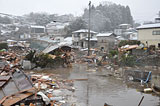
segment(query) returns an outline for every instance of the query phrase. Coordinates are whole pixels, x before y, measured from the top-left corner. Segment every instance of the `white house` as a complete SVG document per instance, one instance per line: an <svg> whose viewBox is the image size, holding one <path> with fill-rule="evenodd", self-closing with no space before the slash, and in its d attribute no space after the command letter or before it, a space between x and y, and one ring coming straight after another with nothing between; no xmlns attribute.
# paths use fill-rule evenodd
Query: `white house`
<svg viewBox="0 0 160 106"><path fill-rule="evenodd" d="M69 25L69 23L64 23L56 22L52 22L46 25L47 34L53 37L62 36L66 35L67 33L66 29L65 31L65 26Z"/></svg>
<svg viewBox="0 0 160 106"><path fill-rule="evenodd" d="M39 37L45 34L45 27L43 26L39 26L31 25L30 28L30 35L35 38Z"/></svg>
<svg viewBox="0 0 160 106"><path fill-rule="evenodd" d="M131 40L138 40L138 33L136 32L126 32L124 33L126 37L126 39Z"/></svg>
<svg viewBox="0 0 160 106"><path fill-rule="evenodd" d="M117 27L119 28L114 29L114 34L118 35L116 36L121 36L125 37L125 34L124 33L128 31L126 30L131 28L131 25L129 24L121 24Z"/></svg>
<svg viewBox="0 0 160 106"><path fill-rule="evenodd" d="M88 29L83 29L76 31L72 32L72 37L73 45L75 46L79 46L83 48L86 48L88 45L87 41L86 43L86 38L88 38ZM98 32L90 31L90 37L91 41L90 39L91 42L93 37L94 38L97 33Z"/></svg>

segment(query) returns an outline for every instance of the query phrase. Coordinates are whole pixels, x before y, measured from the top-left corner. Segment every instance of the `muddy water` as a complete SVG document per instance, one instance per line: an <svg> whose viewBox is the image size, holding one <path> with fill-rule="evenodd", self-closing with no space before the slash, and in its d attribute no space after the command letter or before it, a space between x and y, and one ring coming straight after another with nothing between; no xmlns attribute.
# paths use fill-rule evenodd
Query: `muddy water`
<svg viewBox="0 0 160 106"><path fill-rule="evenodd" d="M87 79L89 80L76 81L75 80L74 85L76 88L75 95L77 99L79 106L104 106L104 103L106 103L113 106L138 106L139 101L141 100L142 96L144 96L141 106L160 106L160 97L156 95L151 94L147 94L140 92L137 91L136 88L137 87L141 84L140 83L136 83L134 87L128 86L124 81L120 79L116 79L115 77L111 76L107 76L108 72L107 70L101 69L97 69L97 71L93 70L87 71L88 69L87 65L83 64L75 64L74 63L73 68L65 69L58 69L55 71L46 71L52 73L61 74L63 78L74 79Z"/></svg>

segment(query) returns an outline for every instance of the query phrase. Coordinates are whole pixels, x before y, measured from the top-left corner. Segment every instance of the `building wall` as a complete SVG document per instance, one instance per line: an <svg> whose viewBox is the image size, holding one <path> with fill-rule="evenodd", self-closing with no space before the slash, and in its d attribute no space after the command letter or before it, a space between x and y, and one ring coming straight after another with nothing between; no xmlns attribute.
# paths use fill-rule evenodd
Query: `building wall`
<svg viewBox="0 0 160 106"><path fill-rule="evenodd" d="M49 28L51 29L49 29L48 27L47 31L48 35L53 35L54 33L54 29Z"/></svg>
<svg viewBox="0 0 160 106"><path fill-rule="evenodd" d="M114 30L114 34L118 35L119 37L119 35L123 36L124 34L127 30L127 29L131 28L131 25L129 24L120 24L117 29Z"/></svg>
<svg viewBox="0 0 160 106"><path fill-rule="evenodd" d="M37 38L41 36L44 36L45 34L45 28L32 28L31 26L30 30L30 34L32 38Z"/></svg>
<svg viewBox="0 0 160 106"><path fill-rule="evenodd" d="M80 36L76 33L74 33L73 35L72 33L72 38L73 42L78 42L80 40Z"/></svg>
<svg viewBox="0 0 160 106"><path fill-rule="evenodd" d="M121 35L123 32L123 30L121 29L115 29L114 32L116 35Z"/></svg>
<svg viewBox="0 0 160 106"><path fill-rule="evenodd" d="M88 38L88 32L84 33L73 33L72 36L72 40L74 41L81 40L87 38ZM91 39L94 35L97 35L92 33L90 35Z"/></svg>
<svg viewBox="0 0 160 106"><path fill-rule="evenodd" d="M158 47L158 42L160 45L160 34L158 35L153 35L153 31L160 31L160 28L156 28L152 29L139 29L138 32L138 40L139 40L147 46L146 40L148 42L148 46L152 45L156 45L154 46Z"/></svg>
<svg viewBox="0 0 160 106"><path fill-rule="evenodd" d="M97 41L92 41L91 39L90 44L90 48L97 48ZM88 40L84 40L83 43L83 48L88 48Z"/></svg>
<svg viewBox="0 0 160 106"><path fill-rule="evenodd" d="M80 33L80 40L85 38L89 35L87 33Z"/></svg>
<svg viewBox="0 0 160 106"><path fill-rule="evenodd" d="M111 49L113 49L115 41L115 38L110 36L111 37L97 37L98 41L98 46L99 50L103 50L101 49L104 48L103 51L106 51L107 52Z"/></svg>
<svg viewBox="0 0 160 106"><path fill-rule="evenodd" d="M63 36L67 34L67 33L68 32L63 29L49 28L47 30L48 35L52 35L53 37L56 36Z"/></svg>
<svg viewBox="0 0 160 106"><path fill-rule="evenodd" d="M133 33L129 35L129 40L137 40L137 33Z"/></svg>
<svg viewBox="0 0 160 106"><path fill-rule="evenodd" d="M83 41L87 38L88 38L88 32L84 33L73 33L72 36L73 45L76 46L80 46L80 47L84 48L88 47L88 43L85 42L87 41ZM91 37L94 37L92 36L97 35L92 33L91 32ZM83 43L83 44L82 45L82 43ZM82 47L82 46L83 46L84 47Z"/></svg>
<svg viewBox="0 0 160 106"><path fill-rule="evenodd" d="M45 29L43 28L31 28L31 33L35 34L36 33L45 33Z"/></svg>

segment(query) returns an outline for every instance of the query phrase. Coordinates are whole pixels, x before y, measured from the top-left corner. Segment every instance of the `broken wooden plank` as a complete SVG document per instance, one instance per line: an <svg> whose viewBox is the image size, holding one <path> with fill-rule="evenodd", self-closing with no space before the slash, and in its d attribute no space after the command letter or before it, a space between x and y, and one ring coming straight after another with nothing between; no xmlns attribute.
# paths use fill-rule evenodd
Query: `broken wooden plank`
<svg viewBox="0 0 160 106"><path fill-rule="evenodd" d="M14 104L32 95L34 94L30 92L27 93L21 94L20 94L10 97L5 100L2 105L5 106L9 106Z"/></svg>
<svg viewBox="0 0 160 106"><path fill-rule="evenodd" d="M14 94L10 96L6 96L0 100L0 104L3 104L8 103L9 100L14 99L14 101L12 101L12 104L15 100L17 102L14 103L16 103L32 95L31 94L33 95L35 92L36 91L34 87L33 88L21 91ZM17 96L20 95L21 95L21 96ZM22 96L23 98L20 97ZM6 106L8 106L7 104ZM25 96L25 94L26 94L26 95ZM27 97L27 95L28 95L28 96ZM19 99L16 99L17 98Z"/></svg>

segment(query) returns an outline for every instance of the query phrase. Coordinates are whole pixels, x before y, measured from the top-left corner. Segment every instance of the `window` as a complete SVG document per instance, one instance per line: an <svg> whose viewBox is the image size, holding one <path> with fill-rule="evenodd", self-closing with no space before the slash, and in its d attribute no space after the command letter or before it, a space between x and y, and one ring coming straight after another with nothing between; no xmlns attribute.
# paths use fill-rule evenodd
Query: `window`
<svg viewBox="0 0 160 106"><path fill-rule="evenodd" d="M104 49L104 47L101 47L101 51L105 50Z"/></svg>
<svg viewBox="0 0 160 106"><path fill-rule="evenodd" d="M152 34L153 35L160 35L160 30L155 30L157 31L153 31Z"/></svg>
<svg viewBox="0 0 160 106"><path fill-rule="evenodd" d="M158 43L158 48L160 48L160 43Z"/></svg>

